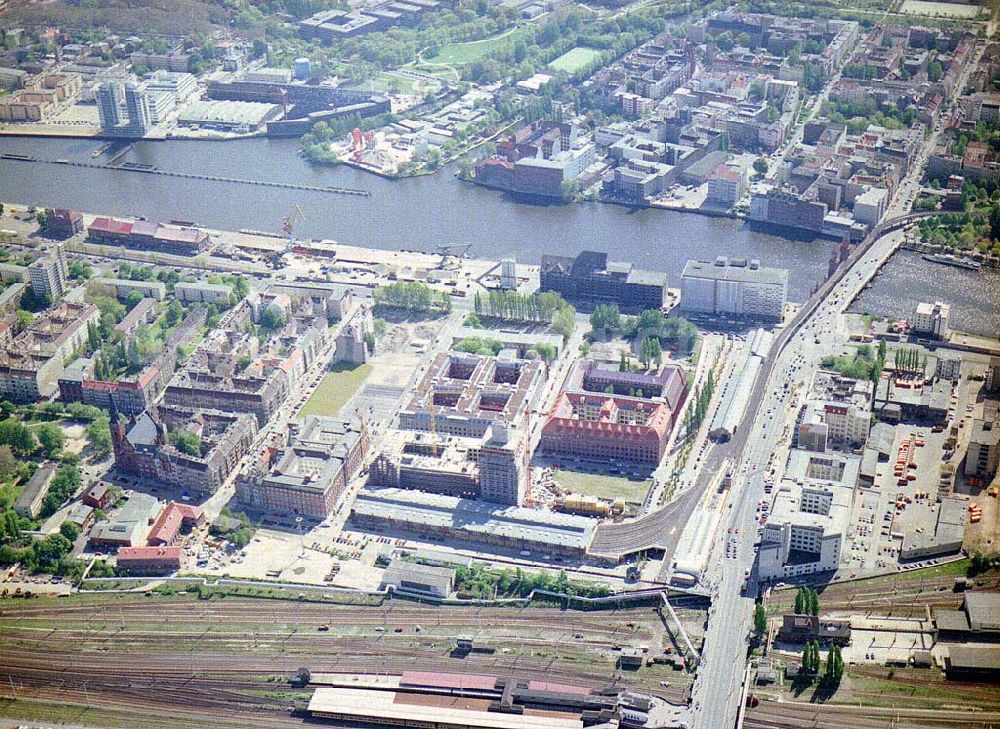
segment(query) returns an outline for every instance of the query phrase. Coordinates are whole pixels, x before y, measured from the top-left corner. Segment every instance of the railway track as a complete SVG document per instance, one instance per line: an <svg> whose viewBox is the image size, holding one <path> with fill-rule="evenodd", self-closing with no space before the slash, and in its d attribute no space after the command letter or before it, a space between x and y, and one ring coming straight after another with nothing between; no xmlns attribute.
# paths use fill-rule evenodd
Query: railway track
<svg viewBox="0 0 1000 729"><path fill-rule="evenodd" d="M967 711L944 709L923 709L899 707L883 707L822 704L818 705L793 703L762 702L759 706L747 712L744 726L748 729L801 729L808 727L815 729L843 729L847 726L857 729L984 729L996 726L1000 719L1000 713Z"/></svg>

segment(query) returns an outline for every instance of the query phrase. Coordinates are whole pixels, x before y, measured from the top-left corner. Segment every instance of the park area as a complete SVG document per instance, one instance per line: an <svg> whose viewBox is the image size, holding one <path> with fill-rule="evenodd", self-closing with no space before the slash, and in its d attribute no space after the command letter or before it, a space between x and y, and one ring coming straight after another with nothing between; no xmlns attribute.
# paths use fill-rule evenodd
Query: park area
<svg viewBox="0 0 1000 729"><path fill-rule="evenodd" d="M946 2L935 2L928 0L905 0L900 9L903 14L936 17L975 19L983 13L984 8L979 5L965 4Z"/></svg>
<svg viewBox="0 0 1000 729"><path fill-rule="evenodd" d="M610 500L621 498L630 503L643 503L652 483L651 479L644 479L595 473L587 473L579 471L560 470L553 472L553 479L557 484L574 493Z"/></svg>
<svg viewBox="0 0 1000 729"><path fill-rule="evenodd" d="M548 64L553 70L573 74L600 58L601 51L591 48L582 46L578 46L571 49Z"/></svg>
<svg viewBox="0 0 1000 729"><path fill-rule="evenodd" d="M514 28L498 35L479 40L445 45L433 56L424 58L427 62L435 64L464 65L487 58L505 45L511 44L526 33L526 28Z"/></svg>
<svg viewBox="0 0 1000 729"><path fill-rule="evenodd" d="M299 413L300 417L311 415L330 417L336 416L370 374L372 368L372 364L352 365L343 363L334 366L325 376Z"/></svg>

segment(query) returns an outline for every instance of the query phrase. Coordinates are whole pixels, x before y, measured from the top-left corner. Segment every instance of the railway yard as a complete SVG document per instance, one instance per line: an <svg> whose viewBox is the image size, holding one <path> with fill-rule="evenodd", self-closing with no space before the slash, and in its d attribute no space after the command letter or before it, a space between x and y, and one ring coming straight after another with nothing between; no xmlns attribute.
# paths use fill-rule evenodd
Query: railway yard
<svg viewBox="0 0 1000 729"><path fill-rule="evenodd" d="M94 725L123 726L189 726L200 719L217 726L240 726L253 717L254 724L264 727L302 724L289 710L309 693L289 688L286 677L305 665L315 672L388 673L414 669L484 673L532 679L544 673L548 680L597 688L614 683L643 690L679 704L692 677L662 664L619 673L616 668L615 647L626 641L654 646L661 651L672 643L656 608L638 608L590 613L569 613L555 608L455 608L447 611L399 601L364 607L275 600L199 600L194 596L133 593L6 601L0 613L0 682L4 687L4 715ZM489 647L454 658L455 636L466 633ZM678 608L689 631L705 618L702 610Z"/></svg>
<svg viewBox="0 0 1000 729"><path fill-rule="evenodd" d="M545 674L546 680L597 689L612 685L643 691L675 704L684 703L693 675L648 661L638 670L618 670L616 656L621 645L645 646L649 655L677 650L669 617L650 606L587 613L550 607L477 607L441 608L397 600L365 605L234 597L199 599L193 590L172 594L154 589L146 592L77 594L68 597L7 600L0 610L0 678L4 716L42 722L115 727L134 726L177 727L195 725L281 727L302 725L311 689L290 686L287 678L303 666L318 674L354 673L384 675L412 671L462 672L531 680ZM944 682L938 672L851 667L834 703L811 703L808 693L781 692L748 711L744 726L757 728L828 727L987 727L1000 720L1000 699L985 684ZM962 596L949 590L955 579L947 575L907 578L891 605L885 603L886 585L876 581L828 586L822 599L832 612L861 612L884 615L910 605L956 606ZM699 644L706 611L692 603L675 607L691 638ZM463 654L454 653L456 635L472 636L479 649ZM984 588L997 589L1000 577L994 572L981 579ZM779 609L792 590L777 591L771 604Z"/></svg>

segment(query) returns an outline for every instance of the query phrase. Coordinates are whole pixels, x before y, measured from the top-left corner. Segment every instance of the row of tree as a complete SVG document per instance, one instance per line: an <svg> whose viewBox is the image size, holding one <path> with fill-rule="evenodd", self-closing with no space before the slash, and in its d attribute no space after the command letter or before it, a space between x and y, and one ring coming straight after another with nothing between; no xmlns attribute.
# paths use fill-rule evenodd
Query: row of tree
<svg viewBox="0 0 1000 729"><path fill-rule="evenodd" d="M451 311L451 299L446 293L435 291L424 282L401 282L397 281L387 286L377 287L373 292L373 298L376 306L400 309L412 312L442 312L446 313Z"/></svg>
<svg viewBox="0 0 1000 729"><path fill-rule="evenodd" d="M486 296L477 291L473 298L474 312L480 316L487 316L507 320L527 322L541 322L550 323L558 312L569 305L558 293L547 291L531 294L526 294L508 290L490 290Z"/></svg>
<svg viewBox="0 0 1000 729"><path fill-rule="evenodd" d="M820 611L820 607L817 590L809 587L800 587L795 595L794 610L795 614L801 615L806 614L818 616Z"/></svg>
<svg viewBox="0 0 1000 729"><path fill-rule="evenodd" d="M909 374L921 374L926 371L927 361L927 356L922 354L918 348L907 348L903 349L897 349L894 354L894 367L897 372Z"/></svg>
<svg viewBox="0 0 1000 729"><path fill-rule="evenodd" d="M594 335L601 337L609 337L617 335L632 339L646 339L651 337L669 345L681 352L691 351L697 338L697 330L695 326L681 317L666 317L661 310L653 309L646 310L637 316L628 316L622 315L618 306L614 304L597 304L589 318Z"/></svg>
<svg viewBox="0 0 1000 729"><path fill-rule="evenodd" d="M520 568L487 570L482 565L476 564L468 568L460 566L455 571L455 588L459 596L489 599L496 597L525 597L535 590L542 590L584 597L602 597L611 594L611 589L604 585L568 579L566 572L562 570L555 576L546 571L534 573L524 573Z"/></svg>
<svg viewBox="0 0 1000 729"><path fill-rule="evenodd" d="M708 410L714 391L715 383L713 370L709 369L705 383L697 387L693 396L689 398L688 404L684 416L684 432L689 437L703 422Z"/></svg>

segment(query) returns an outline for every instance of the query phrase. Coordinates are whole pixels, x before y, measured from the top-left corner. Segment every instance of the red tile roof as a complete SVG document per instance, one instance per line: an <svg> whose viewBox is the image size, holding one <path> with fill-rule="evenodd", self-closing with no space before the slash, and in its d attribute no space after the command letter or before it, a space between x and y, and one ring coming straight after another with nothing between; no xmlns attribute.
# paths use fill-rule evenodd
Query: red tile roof
<svg viewBox="0 0 1000 729"><path fill-rule="evenodd" d="M404 671L400 680L400 686L416 686L440 688L458 688L484 690L491 690L495 688L497 680L496 676L473 674L461 674L437 672L411 671Z"/></svg>
<svg viewBox="0 0 1000 729"><path fill-rule="evenodd" d="M93 231L118 235L129 235L134 225L130 222L104 217L99 217L94 220L89 229Z"/></svg>
<svg viewBox="0 0 1000 729"><path fill-rule="evenodd" d="M201 518L203 511L198 507L171 502L160 513L149 534L147 541L152 547L161 544L171 544L175 539L182 525L186 521L196 522Z"/></svg>
<svg viewBox="0 0 1000 729"><path fill-rule="evenodd" d="M181 550L179 546L143 546L138 547L120 547L117 553L117 563L119 567L128 568L132 562L147 563L151 560L157 560L165 566L180 566Z"/></svg>

